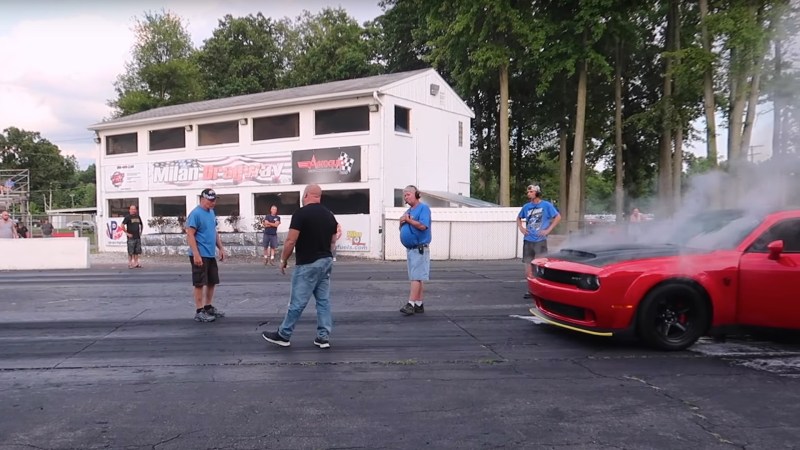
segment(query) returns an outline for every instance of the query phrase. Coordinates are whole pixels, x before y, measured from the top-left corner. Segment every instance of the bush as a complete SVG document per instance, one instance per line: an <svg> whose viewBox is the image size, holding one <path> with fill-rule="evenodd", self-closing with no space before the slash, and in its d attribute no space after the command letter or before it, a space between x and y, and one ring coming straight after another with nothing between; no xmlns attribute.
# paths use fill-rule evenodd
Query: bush
<svg viewBox="0 0 800 450"><path fill-rule="evenodd" d="M179 223L177 219L173 217L157 216L147 220L148 227L155 228L161 233L166 233L166 230L174 226L177 226Z"/></svg>

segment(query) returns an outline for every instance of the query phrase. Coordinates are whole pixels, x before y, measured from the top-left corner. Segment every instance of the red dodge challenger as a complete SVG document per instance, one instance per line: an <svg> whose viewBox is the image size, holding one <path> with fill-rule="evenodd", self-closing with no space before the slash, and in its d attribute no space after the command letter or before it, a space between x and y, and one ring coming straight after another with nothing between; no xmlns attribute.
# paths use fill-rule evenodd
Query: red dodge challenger
<svg viewBox="0 0 800 450"><path fill-rule="evenodd" d="M743 210L719 210L699 214L682 223L659 230L657 224L641 235L650 242L566 248L557 253L533 261L533 277L527 280L534 303L531 313L548 323L575 331L601 336L634 335L650 345L663 350L683 350L710 331L742 326L800 329L800 210L786 210L761 214Z"/></svg>

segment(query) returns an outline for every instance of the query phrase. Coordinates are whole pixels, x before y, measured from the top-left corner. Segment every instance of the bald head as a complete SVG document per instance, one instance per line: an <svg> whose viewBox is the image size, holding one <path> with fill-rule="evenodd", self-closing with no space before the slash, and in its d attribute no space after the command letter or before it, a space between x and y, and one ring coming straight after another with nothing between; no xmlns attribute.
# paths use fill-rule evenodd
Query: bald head
<svg viewBox="0 0 800 450"><path fill-rule="evenodd" d="M306 186L303 196L303 204L305 205L315 203L320 203L321 200L322 190L320 186L316 184L311 184Z"/></svg>

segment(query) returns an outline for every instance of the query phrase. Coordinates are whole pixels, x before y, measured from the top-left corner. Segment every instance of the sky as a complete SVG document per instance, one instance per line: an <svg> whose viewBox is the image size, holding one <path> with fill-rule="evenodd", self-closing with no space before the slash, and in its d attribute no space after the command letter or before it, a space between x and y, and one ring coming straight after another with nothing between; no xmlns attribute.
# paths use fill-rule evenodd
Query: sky
<svg viewBox="0 0 800 450"><path fill-rule="evenodd" d="M298 16L305 10L315 13L326 7L342 7L361 23L373 19L382 13L377 0L347 0L336 2L313 0L268 0L260 2L236 0L221 1L201 0L147 0L110 2L105 0L0 0L0 131L11 126L37 132L60 147L63 153L76 156L82 169L95 161L95 146L92 133L86 128L110 116L111 110L105 103L115 96L113 84L117 76L124 72L134 41L132 26L136 17L141 17L145 11L169 10L184 18L196 46L200 46L212 33L223 15L243 16L261 11L264 15L275 19ZM771 115L763 108L757 120L752 142L757 159L767 158L771 151ZM690 151L700 156L706 155L705 142L697 141L688 145ZM726 131L720 128L718 147L720 155L726 155ZM703 122L698 120L695 127L702 128Z"/></svg>
<svg viewBox="0 0 800 450"><path fill-rule="evenodd" d="M326 7L341 7L361 23L373 19L382 13L377 1L363 0L322 1L316 0L268 0L259 2L236 0L220 1L198 0L147 0L110 2L106 0L0 0L0 131L11 126L41 133L42 137L58 145L64 154L76 156L82 169L95 162L94 134L86 128L110 116L112 110L105 103L115 97L113 84L117 76L124 72L134 41L133 27L135 17L142 17L145 11L169 10L183 18L196 46L211 36L220 19L227 13L237 17L259 12L275 19L299 16L305 10L315 13Z"/></svg>

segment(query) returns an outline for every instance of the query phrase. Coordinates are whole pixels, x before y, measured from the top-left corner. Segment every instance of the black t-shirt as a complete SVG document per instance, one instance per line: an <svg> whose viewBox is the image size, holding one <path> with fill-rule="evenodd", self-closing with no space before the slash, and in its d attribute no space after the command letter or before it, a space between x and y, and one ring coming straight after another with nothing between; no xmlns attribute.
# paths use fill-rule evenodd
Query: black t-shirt
<svg viewBox="0 0 800 450"><path fill-rule="evenodd" d="M124 219L122 223L126 228L127 232L131 234L131 239L140 239L142 229L143 225L141 218L138 214L133 215L127 215Z"/></svg>
<svg viewBox="0 0 800 450"><path fill-rule="evenodd" d="M336 234L337 226L337 221L328 208L318 203L314 203L305 206L296 211L291 218L290 229L298 230L300 234L296 244L296 264L300 265L312 263L321 258L332 257L331 248L332 237Z"/></svg>

